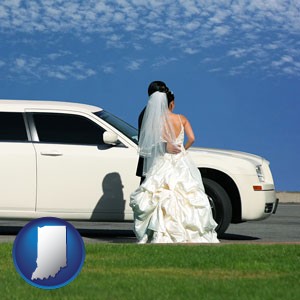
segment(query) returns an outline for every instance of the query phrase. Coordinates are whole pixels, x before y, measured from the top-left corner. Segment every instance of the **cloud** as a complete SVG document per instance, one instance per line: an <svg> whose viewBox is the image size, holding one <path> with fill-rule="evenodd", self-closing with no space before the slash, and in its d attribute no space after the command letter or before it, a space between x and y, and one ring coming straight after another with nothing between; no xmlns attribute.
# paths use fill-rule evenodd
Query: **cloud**
<svg viewBox="0 0 300 300"><path fill-rule="evenodd" d="M140 69L144 61L143 59L136 59L138 60L133 60L128 63L126 67L127 69L131 71L135 71Z"/></svg>
<svg viewBox="0 0 300 300"><path fill-rule="evenodd" d="M17 74L21 74L24 77L29 77L40 78L39 73L37 70L37 66L39 65L41 60L39 58L33 57L30 58L26 57L18 57L11 63L9 63L11 73Z"/></svg>
<svg viewBox="0 0 300 300"><path fill-rule="evenodd" d="M172 36L167 34L163 32L161 32L157 31L159 32L155 32L150 36L150 40L154 43L157 44L165 42L168 40L172 40L173 39Z"/></svg>
<svg viewBox="0 0 300 300"><path fill-rule="evenodd" d="M158 59L157 57L152 65L153 68L157 68L161 67L165 65L167 65L172 62L178 61L179 60L175 57L159 57Z"/></svg>
<svg viewBox="0 0 300 300"><path fill-rule="evenodd" d="M184 28L188 30L189 31L193 31L199 28L200 24L197 20L194 20L190 22L185 25Z"/></svg>
<svg viewBox="0 0 300 300"><path fill-rule="evenodd" d="M247 49L243 49L239 48L237 49L232 49L228 51L227 55L230 56L234 56L232 57L239 58L245 56L247 53L248 52Z"/></svg>
<svg viewBox="0 0 300 300"><path fill-rule="evenodd" d="M208 72L213 73L222 71L222 68L212 68L214 69L209 69Z"/></svg>
<svg viewBox="0 0 300 300"><path fill-rule="evenodd" d="M216 26L215 29L214 27L212 32L217 36L217 37L226 35L230 33L230 27L225 25L226 26Z"/></svg>
<svg viewBox="0 0 300 300"><path fill-rule="evenodd" d="M61 58L65 57L72 54L73 53L69 51L65 51L59 50L60 51L50 53L47 55L50 60L54 61Z"/></svg>
<svg viewBox="0 0 300 300"><path fill-rule="evenodd" d="M107 38L106 44L108 48L124 48L125 46L124 42L122 40L122 36L117 34L113 34L108 37Z"/></svg>
<svg viewBox="0 0 300 300"><path fill-rule="evenodd" d="M133 58L139 51L146 57L153 48L160 47L161 51L177 53L177 59L183 59L187 55L193 54L201 63L203 51L212 55L215 65L208 70L217 70L234 73L231 67L225 68L224 63L238 67L239 72L247 72L249 67L255 65L261 70L277 72L279 76L284 71L278 67L285 64L290 64L284 73L299 75L297 64L300 59L299 47L300 23L300 2L296 0L247 0L243 1L209 0L204 1L188 0L167 0L163 1L155 0L134 0L130 1L122 0L91 0L39 1L3 0L0 4L0 34L3 41L9 40L9 44L15 43L14 35L24 35L28 38L19 39L16 43L24 43L31 39L35 40L35 45L40 36L49 37L48 43L60 46L57 51L50 51L46 44L40 46L44 52L41 62L35 66L41 69L41 64L50 69L50 62L55 62L62 59L86 61L86 53L75 53L73 47L83 43L87 46L95 46L95 41L98 41L99 52L110 51L114 50L122 56L122 51L130 52ZM55 64L49 73L53 77L62 79L70 77L80 79L93 73L93 68L83 67L89 70L81 75L73 75L68 68L64 70L57 67L63 64ZM20 56L27 53L20 50L19 62L14 61L20 73L22 68L24 72L34 71L30 60ZM135 57L129 64L127 60L128 55L123 55L123 64L128 71L137 70L146 64ZM115 72L109 61L103 58L97 67L106 73ZM68 46L62 45L62 41L66 35L73 36L73 41ZM220 59L213 57L213 53L220 53L221 48L223 53ZM281 60L285 55L293 58L293 62ZM0 58L6 61L12 61L16 58L11 56ZM250 60L255 62L250 65L244 63ZM70 62L69 66L77 67ZM3 68L8 67L8 63ZM40 76L41 72L36 72Z"/></svg>
<svg viewBox="0 0 300 300"><path fill-rule="evenodd" d="M115 73L115 70L113 66L111 65L103 65L102 68L103 73L107 74L111 74Z"/></svg>
<svg viewBox="0 0 300 300"><path fill-rule="evenodd" d="M187 47L189 48L185 48L184 51L185 53L193 55L191 54L195 54L199 52L199 49L191 48Z"/></svg>
<svg viewBox="0 0 300 300"><path fill-rule="evenodd" d="M74 78L78 80L82 80L90 77L96 75L96 71L92 69L85 66L85 64L79 61L75 61L71 63L63 65L52 65L44 66L41 68L42 74L51 78L62 79L62 80L72 78Z"/></svg>
<svg viewBox="0 0 300 300"><path fill-rule="evenodd" d="M277 60L272 61L272 66L274 71L275 70L279 73L280 73L293 76L296 75L300 76L300 60L295 60L292 56L288 55L284 55Z"/></svg>
<svg viewBox="0 0 300 300"><path fill-rule="evenodd" d="M87 66L83 62L79 61L74 61L67 64L48 64L43 58L37 57L31 57L23 56L15 58L12 62L9 62L10 67L10 71L14 76L19 74L23 79L28 79L33 78L37 79L48 78L53 78L63 80L74 78L78 80L82 80L96 75L96 71L93 69ZM54 54L51 56L53 61L56 57Z"/></svg>
<svg viewBox="0 0 300 300"><path fill-rule="evenodd" d="M15 64L17 68L24 68L26 64L26 61L22 58L18 58L15 60Z"/></svg>

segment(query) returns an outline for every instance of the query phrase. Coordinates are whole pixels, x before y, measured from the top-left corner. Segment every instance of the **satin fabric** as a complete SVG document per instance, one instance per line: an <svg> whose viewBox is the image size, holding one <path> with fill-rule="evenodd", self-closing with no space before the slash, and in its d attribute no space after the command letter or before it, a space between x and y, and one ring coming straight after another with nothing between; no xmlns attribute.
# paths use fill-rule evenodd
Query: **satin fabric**
<svg viewBox="0 0 300 300"><path fill-rule="evenodd" d="M217 234L215 231L217 225L213 218L208 198L205 193L200 172L191 160L188 154L183 147L184 132L183 125L181 131L175 142L180 145L182 151L178 154L165 154L156 160L156 162L149 171L145 180L141 186L131 194L130 203L134 213L134 231L139 242L140 243L218 243Z"/></svg>

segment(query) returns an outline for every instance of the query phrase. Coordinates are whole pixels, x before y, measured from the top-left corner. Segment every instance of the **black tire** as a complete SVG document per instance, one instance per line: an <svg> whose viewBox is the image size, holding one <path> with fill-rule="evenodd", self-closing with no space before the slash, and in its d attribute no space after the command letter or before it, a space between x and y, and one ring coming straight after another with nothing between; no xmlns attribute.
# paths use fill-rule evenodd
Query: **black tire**
<svg viewBox="0 0 300 300"><path fill-rule="evenodd" d="M209 198L212 210L213 216L218 225L216 229L219 237L226 231L231 222L232 214L232 207L230 199L227 193L221 185L216 182L212 180L207 178L203 178L203 182L205 191Z"/></svg>

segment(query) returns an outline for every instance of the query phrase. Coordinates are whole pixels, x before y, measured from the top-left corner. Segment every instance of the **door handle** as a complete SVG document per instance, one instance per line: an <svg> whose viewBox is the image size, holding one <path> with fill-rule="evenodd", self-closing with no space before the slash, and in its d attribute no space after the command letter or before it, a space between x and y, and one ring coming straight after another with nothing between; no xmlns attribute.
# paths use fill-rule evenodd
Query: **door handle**
<svg viewBox="0 0 300 300"><path fill-rule="evenodd" d="M61 156L64 154L57 152L59 151L51 151L47 152L41 152L41 155L46 156Z"/></svg>

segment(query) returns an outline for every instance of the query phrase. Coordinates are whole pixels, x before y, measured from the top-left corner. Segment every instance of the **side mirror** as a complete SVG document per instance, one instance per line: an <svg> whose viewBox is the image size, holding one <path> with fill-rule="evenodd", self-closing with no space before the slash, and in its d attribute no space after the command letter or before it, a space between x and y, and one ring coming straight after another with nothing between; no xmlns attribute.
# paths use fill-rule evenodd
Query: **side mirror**
<svg viewBox="0 0 300 300"><path fill-rule="evenodd" d="M103 134L103 141L104 143L109 145L113 145L117 144L118 140L118 135L110 131L105 131Z"/></svg>

